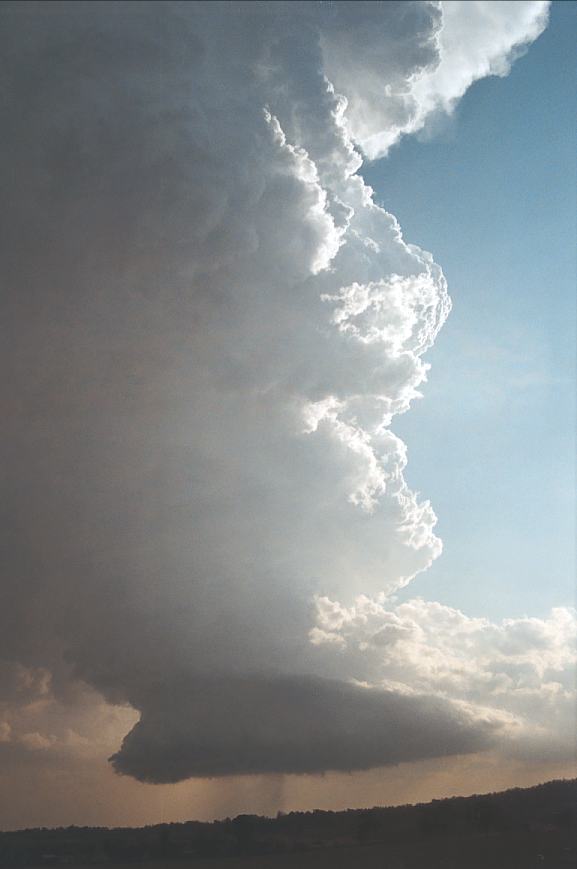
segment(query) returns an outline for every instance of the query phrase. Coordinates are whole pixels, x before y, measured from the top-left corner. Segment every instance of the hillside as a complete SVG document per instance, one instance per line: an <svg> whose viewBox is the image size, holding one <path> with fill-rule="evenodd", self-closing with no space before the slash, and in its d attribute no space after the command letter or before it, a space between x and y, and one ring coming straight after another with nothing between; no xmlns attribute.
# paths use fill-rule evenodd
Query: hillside
<svg viewBox="0 0 577 869"><path fill-rule="evenodd" d="M294 812L273 819L248 815L207 823L196 822L116 829L77 827L26 830L0 833L0 867L67 866L71 869L102 864L118 868L145 862L147 869L190 866L199 869L289 869L293 867L312 867L402 869L451 869L555 867L574 867L577 854L577 779L555 781L527 789L515 789L487 795L437 800L427 804L365 810Z"/></svg>

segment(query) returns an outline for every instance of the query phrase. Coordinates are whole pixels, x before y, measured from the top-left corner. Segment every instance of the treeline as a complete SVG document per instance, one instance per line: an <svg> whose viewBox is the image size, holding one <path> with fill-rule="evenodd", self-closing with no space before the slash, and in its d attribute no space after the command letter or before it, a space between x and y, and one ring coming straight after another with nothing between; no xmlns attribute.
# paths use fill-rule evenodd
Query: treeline
<svg viewBox="0 0 577 869"><path fill-rule="evenodd" d="M527 789L516 789L486 795L436 800L428 804L336 812L324 811L280 813L275 819L249 815L207 823L193 821L136 828L105 828L73 827L52 829L35 829L0 833L0 866L6 867L122 863L215 856L234 856L299 852L342 845L382 843L396 845L418 838L425 841L441 837L493 836L514 831L564 831L577 829L577 779L555 781Z"/></svg>

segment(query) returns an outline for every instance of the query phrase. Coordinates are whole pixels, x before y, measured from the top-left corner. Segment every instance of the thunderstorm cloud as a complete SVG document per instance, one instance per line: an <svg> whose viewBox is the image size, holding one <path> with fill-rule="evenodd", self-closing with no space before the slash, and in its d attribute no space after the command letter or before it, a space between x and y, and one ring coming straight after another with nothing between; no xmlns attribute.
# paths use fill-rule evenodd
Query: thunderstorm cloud
<svg viewBox="0 0 577 869"><path fill-rule="evenodd" d="M514 620L497 626L421 600L397 605L389 598L441 554L433 508L405 483L406 450L390 425L419 395L429 367L423 359L451 309L445 279L430 254L405 241L395 218L375 203L358 170L440 112L449 112L471 83L484 75L505 75L512 60L546 27L547 3L376 2L94 3L3 3L1 47L3 302L3 574L0 613L0 760L48 764L70 754L81 757L111 722L106 709L115 708L128 733L110 760L117 771L152 783L238 773L355 770L512 744L520 751L568 751L574 615L559 609L547 620Z"/></svg>

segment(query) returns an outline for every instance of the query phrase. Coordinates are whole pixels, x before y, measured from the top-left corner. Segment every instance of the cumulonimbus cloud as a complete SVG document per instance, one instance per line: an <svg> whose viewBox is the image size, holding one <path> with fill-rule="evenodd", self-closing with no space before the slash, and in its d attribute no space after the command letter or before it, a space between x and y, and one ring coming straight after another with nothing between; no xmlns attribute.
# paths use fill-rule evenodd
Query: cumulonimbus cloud
<svg viewBox="0 0 577 869"><path fill-rule="evenodd" d="M369 155L422 123L432 106L449 108L475 77L504 70L512 52L536 37L545 23L542 3L508 3L500 46L469 28L474 68L463 70L460 87L448 94L440 71L455 60L447 33L453 13L436 3L4 3L1 43L4 70L2 162L4 249L5 407L5 601L0 611L0 655L52 698L46 709L76 704L81 683L113 704L129 704L141 717L112 760L117 770L151 782L238 772L350 769L479 749L515 727L514 713L425 685L416 692L347 669L342 657L322 650L314 600L329 600L349 609L360 594L394 593L441 552L433 511L404 482L405 448L389 427L394 415L407 410L427 376L423 358L451 309L444 276L429 254L404 241L395 218L375 204L359 173L362 147ZM18 735L31 722L7 688L3 750L62 750L55 723ZM368 98L383 100L376 130L361 127Z"/></svg>

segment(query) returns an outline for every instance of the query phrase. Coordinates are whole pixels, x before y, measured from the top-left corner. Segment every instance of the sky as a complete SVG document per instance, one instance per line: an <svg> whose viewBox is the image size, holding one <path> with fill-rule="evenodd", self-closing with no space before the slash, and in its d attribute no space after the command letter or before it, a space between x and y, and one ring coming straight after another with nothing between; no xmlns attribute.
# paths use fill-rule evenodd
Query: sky
<svg viewBox="0 0 577 869"><path fill-rule="evenodd" d="M469 88L450 120L446 119L426 137L406 138L383 159L363 168L363 174L381 202L398 217L406 238L435 253L447 277L454 306L440 339L427 356L432 366L425 398L395 422L395 430L409 446L408 480L434 502L444 543L444 556L412 584L411 593L430 595L476 614L498 619L521 611L536 617L554 605L574 603L575 595L575 301L575 115L568 110L574 95L573 37L577 12L574 2L553 3L549 26L505 78L485 78Z"/></svg>
<svg viewBox="0 0 577 869"><path fill-rule="evenodd" d="M575 772L575 615L569 575L573 325L569 146L575 134L554 112L569 103L568 32L575 5L542 2L232 3L8 3L2 4L2 182L4 407L3 469L5 541L0 592L0 825L5 828L75 824L135 824L304 808L339 808L414 801L533 783Z"/></svg>

